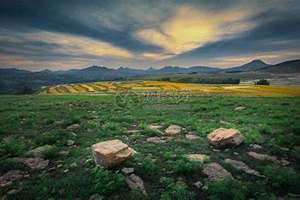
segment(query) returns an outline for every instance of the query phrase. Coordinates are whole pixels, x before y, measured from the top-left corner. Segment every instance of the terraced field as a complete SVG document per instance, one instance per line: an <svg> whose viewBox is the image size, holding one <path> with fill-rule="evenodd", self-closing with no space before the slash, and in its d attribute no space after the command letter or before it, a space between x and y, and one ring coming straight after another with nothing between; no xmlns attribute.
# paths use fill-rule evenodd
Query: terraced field
<svg viewBox="0 0 300 200"><path fill-rule="evenodd" d="M151 91L155 92L184 91L188 91L196 95L210 95L217 94L233 96L300 96L300 86L268 86L246 85L217 85L182 83L178 83L162 81L132 81L128 82L98 82L82 84L76 84L60 85L48 87L43 89L40 94L56 95L67 94L73 94L90 93L101 94L114 93L120 91L133 91L138 93L151 92Z"/></svg>

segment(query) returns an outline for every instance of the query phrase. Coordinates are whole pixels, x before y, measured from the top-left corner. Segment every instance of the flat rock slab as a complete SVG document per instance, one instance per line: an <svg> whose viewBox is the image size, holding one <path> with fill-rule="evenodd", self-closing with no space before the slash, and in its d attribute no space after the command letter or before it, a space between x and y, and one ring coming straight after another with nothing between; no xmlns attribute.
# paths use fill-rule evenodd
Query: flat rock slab
<svg viewBox="0 0 300 200"><path fill-rule="evenodd" d="M264 177L264 176L260 174L260 173L253 169L252 169L244 163L245 162L229 159L225 159L225 163L226 163L230 165L234 168L238 170L243 171L248 174L253 175L259 177Z"/></svg>
<svg viewBox="0 0 300 200"><path fill-rule="evenodd" d="M209 160L209 156L208 156L204 154L190 154L186 155L186 158L190 161L194 161L203 163L204 162L208 160Z"/></svg>
<svg viewBox="0 0 300 200"><path fill-rule="evenodd" d="M126 177L126 179L125 180L128 185L130 189L134 190L139 189L137 190L141 190L144 195L147 195L147 193L145 189L143 180L138 176L134 174L129 175L131 176Z"/></svg>
<svg viewBox="0 0 300 200"><path fill-rule="evenodd" d="M96 164L107 168L116 166L127 160L132 157L135 153L135 151L126 144L119 140L109 140L92 145L92 150L94 158Z"/></svg>
<svg viewBox="0 0 300 200"><path fill-rule="evenodd" d="M0 188L3 187L11 185L13 182L21 179L25 177L29 177L30 176L26 173L19 170L13 170L9 171L2 176L0 178Z"/></svg>
<svg viewBox="0 0 300 200"><path fill-rule="evenodd" d="M207 137L209 142L210 143L215 146L218 147L233 146L237 146L241 144L244 140L244 137L238 130L234 129L219 128L210 133Z"/></svg>
<svg viewBox="0 0 300 200"><path fill-rule="evenodd" d="M219 164L215 162L207 164L206 164L203 169L202 172L204 174L207 176L208 176L209 181L217 181L222 180L226 178L232 178L232 176L230 172L229 172L225 169Z"/></svg>
<svg viewBox="0 0 300 200"><path fill-rule="evenodd" d="M134 168L127 168L125 167L121 169L121 171L124 175L128 175L133 173L134 172Z"/></svg>
<svg viewBox="0 0 300 200"><path fill-rule="evenodd" d="M257 160L264 161L270 161L275 163L279 163L285 166L290 164L290 162L284 159L279 160L276 156L272 156L265 154L258 153L251 151L247 153L249 156Z"/></svg>
<svg viewBox="0 0 300 200"><path fill-rule="evenodd" d="M150 137L145 140L148 142L155 143L156 144L160 144L165 143L171 140L171 138L169 137Z"/></svg>
<svg viewBox="0 0 300 200"><path fill-rule="evenodd" d="M154 130L158 130L163 128L163 126L161 125L152 124L148 126L149 129Z"/></svg>
<svg viewBox="0 0 300 200"><path fill-rule="evenodd" d="M49 163L49 160L45 160L41 158L15 158L13 159L17 161L18 162L20 162L24 164L30 168L35 170L36 169L43 169L47 167Z"/></svg>
<svg viewBox="0 0 300 200"><path fill-rule="evenodd" d="M177 125L170 125L165 131L163 134L169 136L174 136L180 134L182 131L182 127L181 127Z"/></svg>

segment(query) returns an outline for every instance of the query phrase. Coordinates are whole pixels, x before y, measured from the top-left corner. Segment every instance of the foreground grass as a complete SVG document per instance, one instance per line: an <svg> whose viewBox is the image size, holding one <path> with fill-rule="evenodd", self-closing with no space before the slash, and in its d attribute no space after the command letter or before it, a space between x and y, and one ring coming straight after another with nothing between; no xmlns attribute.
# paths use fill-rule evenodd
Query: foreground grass
<svg viewBox="0 0 300 200"><path fill-rule="evenodd" d="M87 199L94 194L98 194L108 199L139 199L146 198L138 191L130 190L126 185L123 177L119 171L122 167L133 167L136 174L144 180L148 195L147 199L199 199L203 198L212 199L270 199L299 192L299 184L300 106L300 98L223 97L219 96L192 97L188 100L180 103L171 99L163 99L150 101L145 104L129 104L124 107L116 106L114 96L99 96L1 96L0 103L0 135L1 139L0 154L0 171L1 175L11 169L30 171L30 177L17 182L8 187L0 188L0 195L10 199ZM133 147L138 153L134 158L128 161L118 168L107 170L96 168L92 160L90 146L96 142L117 138ZM236 177L234 181L228 180L209 184L201 173L201 164L188 162L183 155L188 153L203 153L209 155L213 161L219 162ZM233 149L217 151L207 143L206 135L213 130L220 127L235 128L241 131L246 137L246 143ZM147 137L160 134L146 128L153 123L161 124L166 127L171 124L177 124L186 128L186 132L195 131L201 138L196 141L188 141L182 136L165 144L155 144L145 142ZM23 156L28 151L36 147L47 144L55 146L55 150L47 153L46 158L50 160L50 164L45 170L31 171L24 166L12 161L12 157ZM249 145L254 143L263 145L261 152L287 159L292 163L288 166L284 167L280 165L252 160L246 154L249 149ZM263 179L252 177L236 171L223 163L225 158L231 158L243 161L267 177ZM193 184L199 180L206 185L206 189L198 189ZM73 131L67 130L68 125L79 124L81 128ZM233 111L237 106L243 106L247 109L240 111ZM76 141L72 147L67 145L68 140ZM127 133L133 129L138 129L138 133ZM19 192L8 195L14 188ZM61 151L69 152L62 156Z"/></svg>

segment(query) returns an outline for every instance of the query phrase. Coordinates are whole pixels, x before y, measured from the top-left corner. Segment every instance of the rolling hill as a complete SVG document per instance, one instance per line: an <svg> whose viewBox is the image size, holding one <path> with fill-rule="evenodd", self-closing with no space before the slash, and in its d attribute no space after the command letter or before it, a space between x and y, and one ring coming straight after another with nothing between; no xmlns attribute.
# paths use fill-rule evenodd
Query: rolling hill
<svg viewBox="0 0 300 200"><path fill-rule="evenodd" d="M113 69L102 66L93 66L82 69L74 69L63 71L56 71L46 70L35 72L10 68L6 69L0 69L0 93L22 93L29 88L34 90L40 88L41 86L45 86L69 83L80 83L102 81L124 80L129 79L142 79L147 76L152 76L162 75L169 76L179 74L193 74L197 76L204 76L208 78L217 75L223 76L224 72L229 74L233 72L236 79L240 74L243 78L250 72L252 77L259 73L261 78L265 74L273 74L300 73L300 60L296 60L288 61L274 65L269 65L260 60L255 60L243 65L226 69L222 69L214 67L202 66L183 67L175 66L168 66L158 69L150 68L146 70L121 67L117 69Z"/></svg>

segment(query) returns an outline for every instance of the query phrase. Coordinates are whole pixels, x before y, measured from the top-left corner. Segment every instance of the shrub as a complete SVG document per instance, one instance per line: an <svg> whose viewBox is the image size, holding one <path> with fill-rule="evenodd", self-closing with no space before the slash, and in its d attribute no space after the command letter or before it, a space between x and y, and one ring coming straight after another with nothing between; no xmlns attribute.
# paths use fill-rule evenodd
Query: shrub
<svg viewBox="0 0 300 200"><path fill-rule="evenodd" d="M269 81L265 79L262 79L260 80L256 82L255 81L255 85L270 85L270 82Z"/></svg>
<svg viewBox="0 0 300 200"><path fill-rule="evenodd" d="M209 199L216 200L226 200L230 199L235 200L242 200L246 199L247 195L248 189L246 185L232 179L223 179L225 180L210 183L208 186L208 189Z"/></svg>
<svg viewBox="0 0 300 200"><path fill-rule="evenodd" d="M200 164L200 163L195 162L191 162L189 161L185 158L181 158L181 159L175 161L171 163L172 167L172 169L173 169L175 173L182 174L188 174L192 173L198 169Z"/></svg>
<svg viewBox="0 0 300 200"><path fill-rule="evenodd" d="M154 159L149 158L145 158L142 162L142 167L145 174L153 174L153 173L155 174L159 169L158 167L153 160Z"/></svg>
<svg viewBox="0 0 300 200"><path fill-rule="evenodd" d="M272 187L278 191L287 192L296 192L300 190L299 186L300 184L300 175L296 173L293 169L285 167L271 166L267 166L264 171L264 174L269 178L269 182Z"/></svg>
<svg viewBox="0 0 300 200"><path fill-rule="evenodd" d="M58 155L59 148L58 150L58 148L54 146L54 147L48 149L43 152L43 157L46 159L52 159L57 157Z"/></svg>
<svg viewBox="0 0 300 200"><path fill-rule="evenodd" d="M166 187L165 191L161 194L160 199L163 200L190 200L194 199L195 195L193 192L189 191L187 186L184 182L178 181L175 183L173 179L164 177L164 178L161 179L161 181L165 186Z"/></svg>
<svg viewBox="0 0 300 200"><path fill-rule="evenodd" d="M3 155L10 156L17 156L22 154L25 150L25 144L21 141L14 139L10 139L7 141L3 141L5 142L0 143L0 156L5 156Z"/></svg>
<svg viewBox="0 0 300 200"><path fill-rule="evenodd" d="M95 178L94 181L95 186L95 190L100 194L103 195L107 195L112 194L112 193L117 191L125 185L125 180L123 176L119 174L106 170L100 167L95 167L93 170L93 174Z"/></svg>
<svg viewBox="0 0 300 200"><path fill-rule="evenodd" d="M8 159L0 161L0 174L3 174L11 170L22 170L26 169L26 166L22 163L16 161L12 159Z"/></svg>

